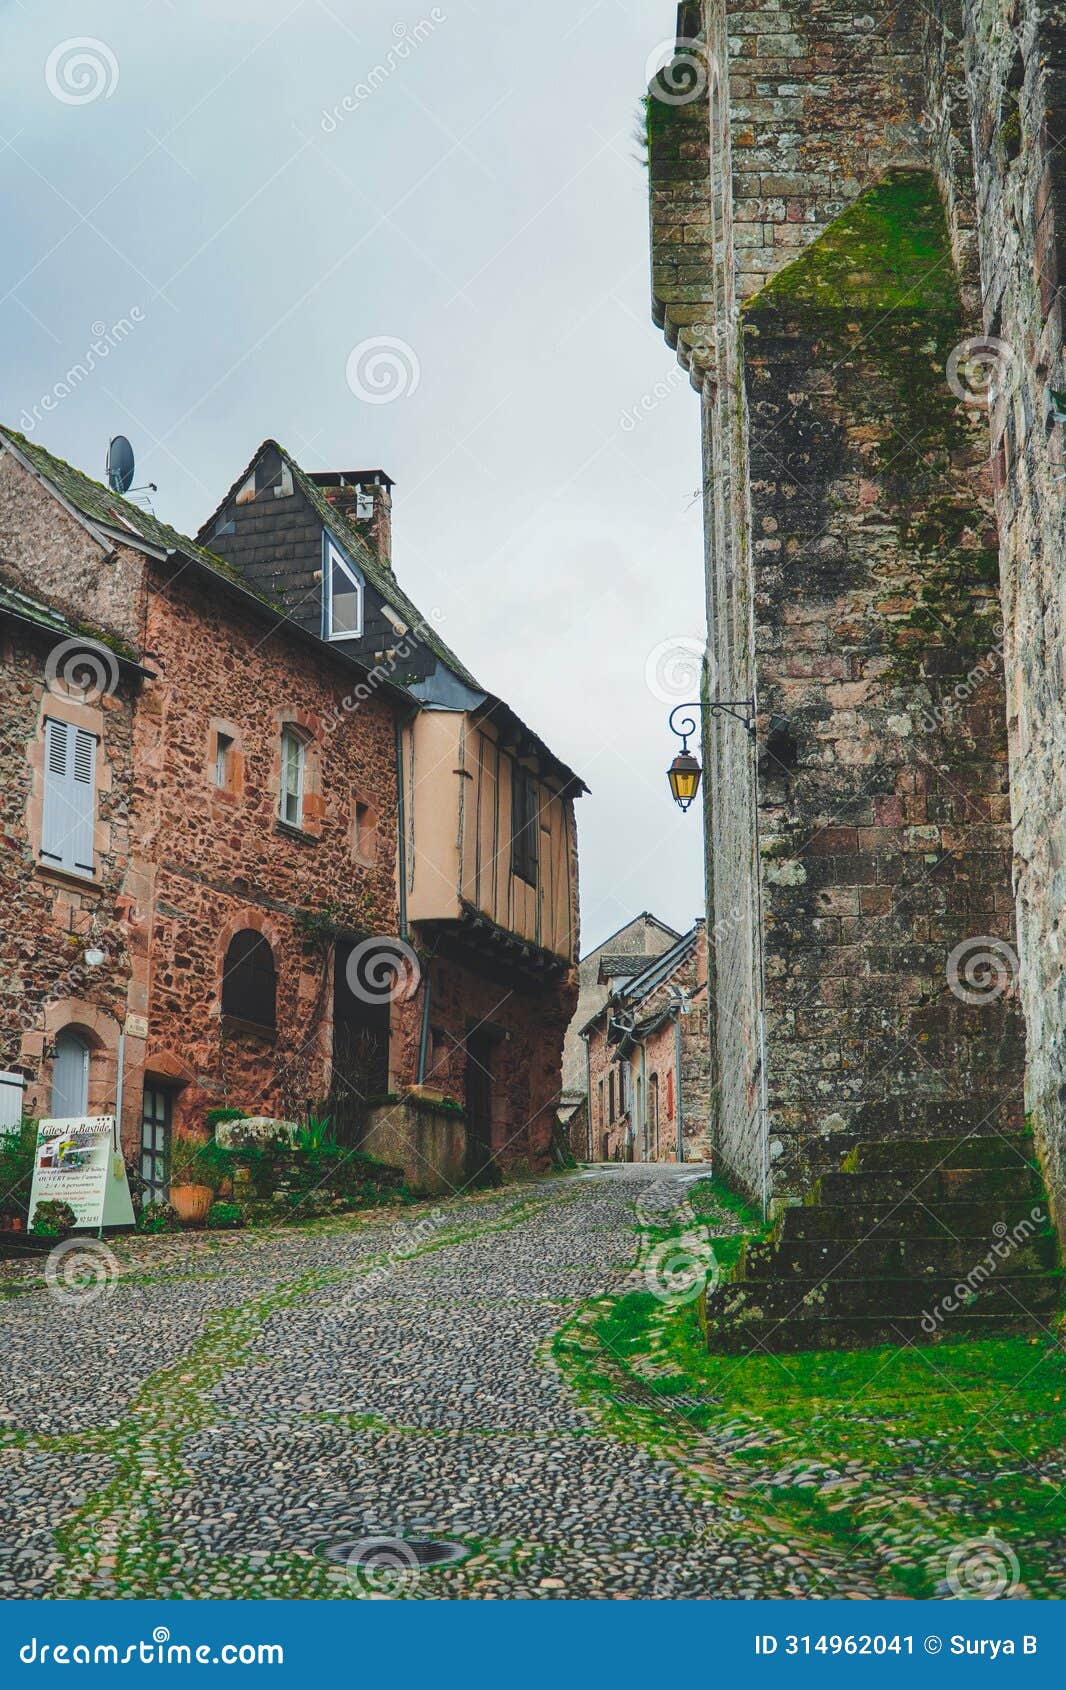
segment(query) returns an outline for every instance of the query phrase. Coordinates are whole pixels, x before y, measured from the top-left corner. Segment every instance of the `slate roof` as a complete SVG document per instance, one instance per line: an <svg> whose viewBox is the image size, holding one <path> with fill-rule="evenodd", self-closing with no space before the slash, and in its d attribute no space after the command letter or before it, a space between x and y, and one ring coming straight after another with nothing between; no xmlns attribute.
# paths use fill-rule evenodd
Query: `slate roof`
<svg viewBox="0 0 1066 1690"><path fill-rule="evenodd" d="M67 638L83 638L95 640L113 649L120 663L142 674L148 673L122 650L117 650L114 639L102 630L90 629L85 625L77 625L56 608L33 598L0 579L0 616L6 615L39 628L45 632Z"/></svg>
<svg viewBox="0 0 1066 1690"><path fill-rule="evenodd" d="M647 1000L695 950L698 928L694 925L675 945L657 956L647 959L644 967L629 978L617 989L615 1002L625 1002L635 1006Z"/></svg>
<svg viewBox="0 0 1066 1690"><path fill-rule="evenodd" d="M265 451L272 449L278 452L291 471L295 483L321 520L351 557L372 587L410 629L424 622L421 613L399 586L391 570L385 567L363 537L330 501L287 450L277 440L267 439L261 443L249 462L199 531L201 537L212 529L219 515L235 496ZM424 644L466 685L478 693L486 691L437 633L431 621L425 621Z"/></svg>
<svg viewBox="0 0 1066 1690"><path fill-rule="evenodd" d="M235 573L224 561L181 533L160 521L150 512L124 498L15 431L2 426L0 437L9 440L40 474L52 484L82 515L114 532L130 528L148 545L164 552L179 551L232 580Z"/></svg>
<svg viewBox="0 0 1066 1690"><path fill-rule="evenodd" d="M156 553L183 558L217 578L231 592L237 593L271 615L286 636L304 644L321 645L290 620L282 606L250 585L243 572L177 530L158 520L153 514L127 500L12 429L0 426L0 442L7 441L41 478L54 488L68 505L111 538L136 545L138 539ZM334 650L335 660L364 676L373 672L365 660ZM377 689L393 700L414 704L407 691L387 679ZM99 637L113 646L115 642L102 633Z"/></svg>
<svg viewBox="0 0 1066 1690"><path fill-rule="evenodd" d="M589 790L585 783L512 711L505 701L485 688L443 640L398 583L391 569L383 565L375 552L285 448L275 438L265 439L198 532L201 537L209 533L267 450L276 451L292 473L294 481L321 520L356 564L372 587L409 628L425 627L420 639L464 685L481 695L487 706L483 714L496 720L497 724L519 729L560 773L566 786L575 794Z"/></svg>
<svg viewBox="0 0 1066 1690"><path fill-rule="evenodd" d="M653 959L653 955L641 953L606 953L600 957L600 975L602 979L630 976L640 973Z"/></svg>

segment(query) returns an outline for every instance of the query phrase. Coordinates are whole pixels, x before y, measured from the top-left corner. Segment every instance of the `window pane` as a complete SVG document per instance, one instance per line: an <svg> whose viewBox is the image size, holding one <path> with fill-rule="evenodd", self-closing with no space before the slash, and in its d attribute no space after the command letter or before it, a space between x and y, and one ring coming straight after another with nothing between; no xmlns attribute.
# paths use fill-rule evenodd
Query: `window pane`
<svg viewBox="0 0 1066 1690"><path fill-rule="evenodd" d="M334 558L331 570L331 634L358 634L361 630L361 591L338 559Z"/></svg>
<svg viewBox="0 0 1066 1690"><path fill-rule="evenodd" d="M302 794L304 746L299 737L287 729L282 735L282 818L293 825L299 825L302 819Z"/></svg>

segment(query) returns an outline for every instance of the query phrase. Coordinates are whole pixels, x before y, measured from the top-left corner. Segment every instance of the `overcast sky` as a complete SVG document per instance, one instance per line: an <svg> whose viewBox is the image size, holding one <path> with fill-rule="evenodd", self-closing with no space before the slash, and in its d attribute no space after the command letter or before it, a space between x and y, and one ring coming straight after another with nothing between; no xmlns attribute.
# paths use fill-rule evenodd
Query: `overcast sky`
<svg viewBox="0 0 1066 1690"><path fill-rule="evenodd" d="M666 788L668 706L695 683L661 648L698 649L703 629L697 401L649 316L646 175L634 140L647 63L673 30L673 0L540 0L528 7L459 0L402 8L369 0L123 0L108 4L0 0L0 151L5 209L0 259L3 420L97 476L112 432L129 434L158 516L194 533L263 438L274 435L309 469L384 468L394 479L394 562L401 583L488 688L500 694L592 788L578 806L584 950L644 908L683 928L702 907L700 820L677 813ZM101 334L112 347L87 379L58 399L55 388Z"/></svg>

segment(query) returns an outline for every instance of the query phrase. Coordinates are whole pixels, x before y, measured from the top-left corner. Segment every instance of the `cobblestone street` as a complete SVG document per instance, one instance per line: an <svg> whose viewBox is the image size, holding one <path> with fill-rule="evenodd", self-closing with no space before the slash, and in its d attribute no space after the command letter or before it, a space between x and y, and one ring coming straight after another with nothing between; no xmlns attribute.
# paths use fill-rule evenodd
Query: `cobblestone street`
<svg viewBox="0 0 1066 1690"><path fill-rule="evenodd" d="M2 1339L7 1357L1 1587L5 1595L359 1595L371 1586L323 1557L323 1548L373 1538L458 1540L467 1556L448 1568L396 1568L396 1593L421 1597L733 1596L785 1593L796 1570L752 1543L679 1465L611 1432L561 1377L551 1355L551 1336L583 1300L624 1286L635 1258L634 1203L649 1184L642 1170L621 1168L576 1175L365 1221L301 1231L117 1242L121 1274L92 1301L62 1302L44 1288L15 1296L4 1306ZM7 1264L9 1290L32 1270Z"/></svg>

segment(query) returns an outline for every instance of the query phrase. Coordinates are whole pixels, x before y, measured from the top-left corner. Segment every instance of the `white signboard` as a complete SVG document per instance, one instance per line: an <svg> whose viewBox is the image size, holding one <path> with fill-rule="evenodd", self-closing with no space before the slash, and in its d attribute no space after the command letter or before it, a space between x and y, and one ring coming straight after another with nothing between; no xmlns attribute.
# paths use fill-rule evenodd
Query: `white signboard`
<svg viewBox="0 0 1066 1690"><path fill-rule="evenodd" d="M134 1216L124 1164L116 1142L116 1124L114 1116L42 1119L38 1125L29 1213L30 1229L37 1203L44 1200L64 1201L73 1209L77 1228L96 1229L104 1225L134 1224Z"/></svg>

